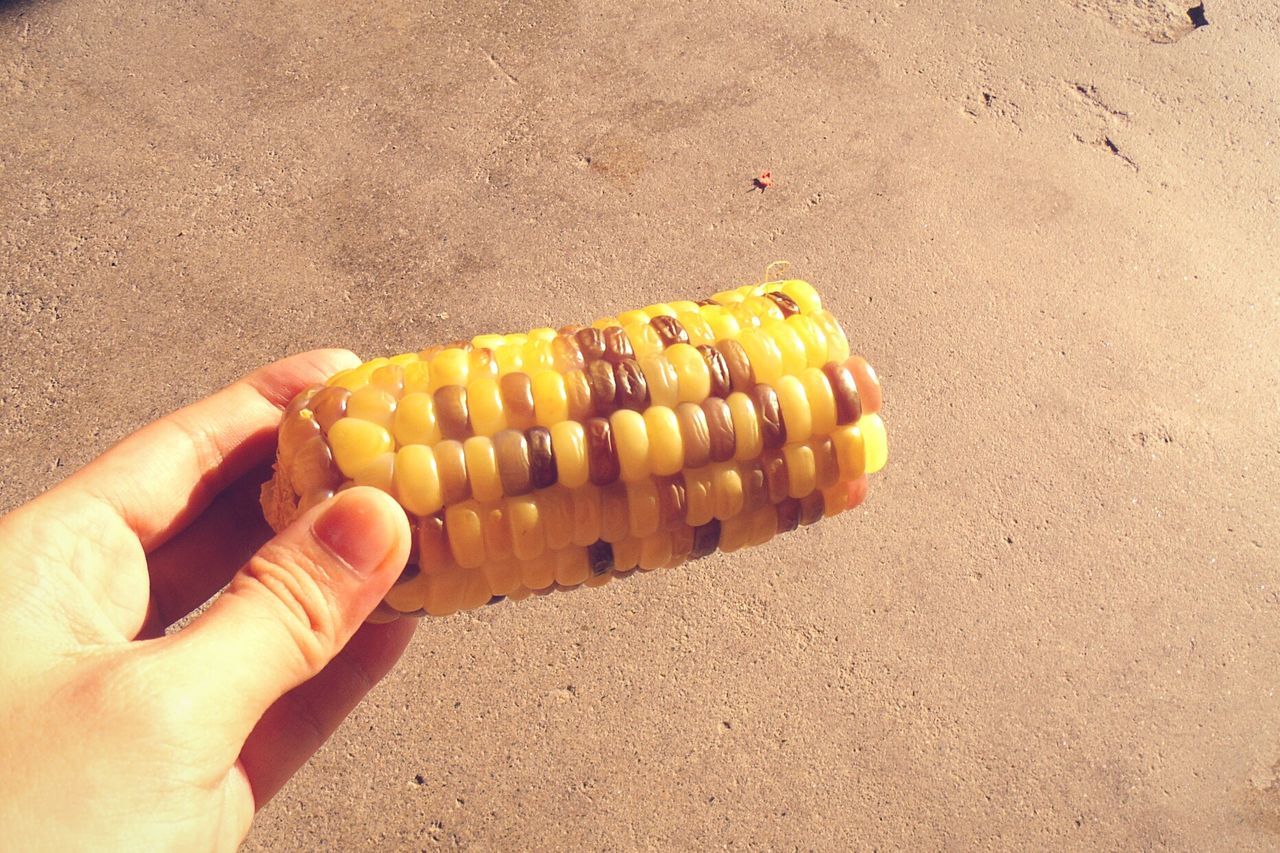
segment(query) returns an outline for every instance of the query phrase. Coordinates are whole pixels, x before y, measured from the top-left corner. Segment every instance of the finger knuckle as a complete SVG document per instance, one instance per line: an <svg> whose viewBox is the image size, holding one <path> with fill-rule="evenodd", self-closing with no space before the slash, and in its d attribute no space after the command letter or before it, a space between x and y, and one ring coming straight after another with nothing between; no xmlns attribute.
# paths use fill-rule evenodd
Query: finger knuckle
<svg viewBox="0 0 1280 853"><path fill-rule="evenodd" d="M242 573L243 582L263 599L274 621L287 632L306 669L312 673L322 668L338 645L340 622L336 598L326 584L321 581L323 570L303 555L279 553L265 549L250 560Z"/></svg>

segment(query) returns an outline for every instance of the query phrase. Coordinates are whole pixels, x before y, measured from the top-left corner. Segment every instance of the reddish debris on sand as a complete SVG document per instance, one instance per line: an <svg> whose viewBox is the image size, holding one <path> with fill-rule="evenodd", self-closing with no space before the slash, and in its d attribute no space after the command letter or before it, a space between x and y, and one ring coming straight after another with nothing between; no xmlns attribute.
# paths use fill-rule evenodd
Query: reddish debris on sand
<svg viewBox="0 0 1280 853"><path fill-rule="evenodd" d="M763 192L773 185L773 181L771 171L765 170L753 179L753 186Z"/></svg>

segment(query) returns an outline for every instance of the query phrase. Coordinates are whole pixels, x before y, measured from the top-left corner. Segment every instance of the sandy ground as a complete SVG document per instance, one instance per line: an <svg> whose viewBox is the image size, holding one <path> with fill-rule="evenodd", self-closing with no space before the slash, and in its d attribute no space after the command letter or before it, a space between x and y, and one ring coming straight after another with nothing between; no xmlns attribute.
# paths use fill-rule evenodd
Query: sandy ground
<svg viewBox="0 0 1280 853"><path fill-rule="evenodd" d="M376 4L377 12L332 11L333 4L8 2L0 4L0 507L32 497L139 425L279 355L335 343L372 357L477 333L568 321L754 280L779 257L820 286L886 382L892 457L862 512L758 551L603 589L425 623L400 667L261 816L248 849L380 848L589 849L975 847L1273 849L1280 843L1280 452L1280 53L1280 5L1209 1L1204 28L1164 0L1061 0L1041 3L783 2ZM751 194L750 177L768 167L776 188Z"/></svg>

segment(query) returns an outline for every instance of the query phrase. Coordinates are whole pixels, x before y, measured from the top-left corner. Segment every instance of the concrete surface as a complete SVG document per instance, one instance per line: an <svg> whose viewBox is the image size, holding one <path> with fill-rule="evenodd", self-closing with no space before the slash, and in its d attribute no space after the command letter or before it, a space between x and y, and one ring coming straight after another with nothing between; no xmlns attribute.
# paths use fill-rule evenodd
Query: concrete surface
<svg viewBox="0 0 1280 853"><path fill-rule="evenodd" d="M33 496L137 426L278 355L335 343L372 357L476 333L567 321L754 280L779 257L820 287L886 382L892 457L862 512L758 551L620 585L424 624L401 666L261 816L248 849L349 849L1040 848L1274 849L1280 842L1280 452L1280 149L1280 5L1208 1L1203 28L1165 0L642 3L228 3L8 2L0 4L0 508ZM777 182L766 194L748 192L751 177L767 167Z"/></svg>

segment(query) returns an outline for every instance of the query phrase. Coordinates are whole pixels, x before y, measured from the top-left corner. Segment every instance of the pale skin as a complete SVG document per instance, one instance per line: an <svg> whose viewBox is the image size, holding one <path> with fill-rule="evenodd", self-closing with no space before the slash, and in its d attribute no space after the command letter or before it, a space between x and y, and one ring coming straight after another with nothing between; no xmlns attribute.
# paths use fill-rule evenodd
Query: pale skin
<svg viewBox="0 0 1280 853"><path fill-rule="evenodd" d="M0 756L0 838L14 849L232 849L245 837L255 812L301 767L373 685L393 666L412 636L415 620L362 625L404 567L410 546L406 515L390 497L367 488L344 491L272 538L257 506L257 489L267 476L281 411L297 391L359 361L350 352L324 349L285 359L140 430L40 497L0 518ZM181 631L164 632L226 586L215 602Z"/></svg>

